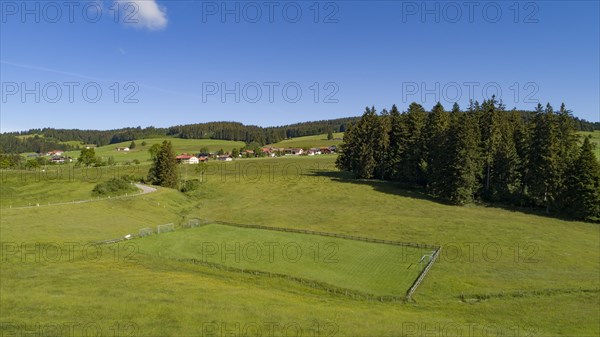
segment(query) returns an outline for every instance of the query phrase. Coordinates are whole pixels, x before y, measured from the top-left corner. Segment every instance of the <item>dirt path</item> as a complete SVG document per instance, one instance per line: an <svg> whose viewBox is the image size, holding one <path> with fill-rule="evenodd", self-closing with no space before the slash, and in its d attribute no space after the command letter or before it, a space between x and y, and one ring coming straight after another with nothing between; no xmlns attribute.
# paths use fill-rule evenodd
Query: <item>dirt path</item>
<svg viewBox="0 0 600 337"><path fill-rule="evenodd" d="M136 182L135 186L143 191L139 194L138 195L151 193L156 191L158 189L149 186L137 183Z"/></svg>

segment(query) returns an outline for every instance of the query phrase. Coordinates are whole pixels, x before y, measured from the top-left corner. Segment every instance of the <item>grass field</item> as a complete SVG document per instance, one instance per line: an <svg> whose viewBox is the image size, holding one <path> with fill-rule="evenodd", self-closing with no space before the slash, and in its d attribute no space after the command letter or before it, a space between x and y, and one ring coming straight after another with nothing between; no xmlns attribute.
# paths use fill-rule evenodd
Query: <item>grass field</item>
<svg viewBox="0 0 600 337"><path fill-rule="evenodd" d="M316 135L312 136L299 137L291 139L283 140L277 143L271 144L269 146L277 147L296 148L326 147L327 146L338 145L342 143L343 133L334 133L334 140L327 140L327 134Z"/></svg>
<svg viewBox="0 0 600 337"><path fill-rule="evenodd" d="M580 132L580 135L587 136L591 136L591 143L595 145L595 149L594 150L596 154L598 159L600 160L600 131L595 131L593 132Z"/></svg>
<svg viewBox="0 0 600 337"><path fill-rule="evenodd" d="M282 327L294 325L301 327L303 336L455 336L600 336L598 320L600 313L600 227L596 224L560 220L527 210L479 206L455 207L432 200L417 191L402 190L392 184L376 181L357 181L334 169L335 156L246 159L227 163L211 162L201 189L189 195L165 188L143 196L81 204L14 209L2 208L0 215L1 250L0 299L1 322L9 335L16 326L73 322L95 324L106 335L113 335L115 324L127 330L120 335L149 336L208 336L215 326L230 328L278 323L272 335L287 335ZM320 231L399 241L442 245L442 253L409 303L360 300L332 294L281 278L230 272L167 258L162 254L194 254L195 228L152 237L99 246L89 246L90 242L120 237L143 228L168 223L182 224L192 218ZM12 200L17 200L48 182L38 181L27 188L29 192L13 187ZM216 240L225 233L218 227L213 227ZM47 202L62 197L58 195L47 195ZM238 241L244 241L242 233L233 233ZM86 335L80 329L70 335Z"/></svg>
<svg viewBox="0 0 600 337"><path fill-rule="evenodd" d="M128 147L131 142L125 142L112 144L96 148L95 151L97 156L101 157L106 161L110 155L114 158L116 162L121 162L132 161L136 159L142 162L147 162L151 159L148 151L153 144L162 143L164 139L171 141L175 152L178 154L183 153L199 153L201 148L206 147L211 151L217 151L221 149L229 153L233 148L239 148L244 146L245 142L239 142L222 140L202 139L183 139L177 138L165 137L163 138L141 139L135 140L136 146L134 149L128 152L116 151L116 147ZM80 151L70 151L65 154L77 159L79 157ZM144 146L140 145L145 141L147 144Z"/></svg>
<svg viewBox="0 0 600 337"><path fill-rule="evenodd" d="M146 237L136 242L142 252L165 258L180 259L196 259L200 261L241 269L250 269L270 273L283 274L321 282L342 288L378 296L383 295L403 297L420 273L419 259L425 254L432 254L434 250L365 242L314 235L216 225L206 225L202 227Z"/></svg>
<svg viewBox="0 0 600 337"><path fill-rule="evenodd" d="M25 170L0 170L0 208L18 207L52 203L86 200L92 198L91 192L96 184L122 175L141 177L146 176L149 165L138 165L90 168L75 167L71 165L54 165L29 171Z"/></svg>

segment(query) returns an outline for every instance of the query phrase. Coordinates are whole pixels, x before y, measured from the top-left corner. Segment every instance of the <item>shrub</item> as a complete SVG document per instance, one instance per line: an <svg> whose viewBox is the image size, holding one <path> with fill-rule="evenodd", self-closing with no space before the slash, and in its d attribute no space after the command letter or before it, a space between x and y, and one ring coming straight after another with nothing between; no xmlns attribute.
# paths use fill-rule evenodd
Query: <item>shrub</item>
<svg viewBox="0 0 600 337"><path fill-rule="evenodd" d="M132 185L127 179L121 178L114 178L112 179L98 184L93 188L92 193L95 196L105 196L123 194L129 192L134 192L138 189Z"/></svg>
<svg viewBox="0 0 600 337"><path fill-rule="evenodd" d="M194 179L190 180L187 180L182 182L180 190L182 192L190 192L196 190L200 188L201 183L199 179Z"/></svg>

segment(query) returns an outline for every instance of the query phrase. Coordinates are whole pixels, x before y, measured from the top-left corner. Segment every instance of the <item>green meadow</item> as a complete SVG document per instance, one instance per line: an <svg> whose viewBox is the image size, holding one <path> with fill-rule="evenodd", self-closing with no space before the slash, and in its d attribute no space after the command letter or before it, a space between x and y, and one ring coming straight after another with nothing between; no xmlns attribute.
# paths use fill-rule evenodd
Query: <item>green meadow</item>
<svg viewBox="0 0 600 337"><path fill-rule="evenodd" d="M327 139L327 134L316 135L312 136L299 137L290 139L283 140L277 143L267 145L267 146L290 148L300 148L323 147L335 145L338 145L342 143L343 133L333 133L334 139L330 140Z"/></svg>
<svg viewBox="0 0 600 337"><path fill-rule="evenodd" d="M301 330L303 336L578 336L599 336L600 298L600 232L599 225L551 218L532 210L474 205L459 207L438 202L417 191L404 190L393 184L374 180L356 181L334 168L335 155L250 159L227 162L210 162L203 177L188 168L186 175L203 180L200 190L186 194L162 188L151 194L79 204L46 206L16 209L4 205L32 199L37 190L45 191L44 202L61 201L63 194L83 198L91 192L92 182L31 181L23 187L16 181L2 179L0 305L2 329L9 334L34 324L47 325L69 322L82 323L71 335L87 335L81 326L91 323L105 335L113 335L116 328L122 335L145 336L186 336L235 335L259 325L263 335L290 335L292 326ZM180 260L202 256L202 242L246 243L251 242L297 242L303 247L319 239L294 234L216 226L182 229L181 225L196 217L208 223L218 221L300 229L443 246L439 257L409 302L387 302L350 298L281 278L234 272ZM249 260L225 264L256 270L288 273L352 289L395 294L406 288L402 276L412 271L401 258L396 266L388 248L343 240L339 242L339 263L333 267L307 260L296 265ZM117 243L97 245L92 243L138 233L140 229L174 222L177 231ZM56 184L57 192L49 192L48 184ZM318 243L334 242L332 237Z"/></svg>
<svg viewBox="0 0 600 337"><path fill-rule="evenodd" d="M165 140L171 141L175 152L178 154L183 153L199 153L201 148L206 147L213 153L222 149L226 152L230 152L234 148L239 148L244 146L245 142L228 141L224 140L202 139L186 139L166 137L161 138L141 139L135 141L136 147L129 151L117 151L116 148L121 147L129 147L131 141L125 142L117 143L95 148L96 155L106 160L111 156L115 159L115 162L130 162L137 159L141 162L149 162L151 159L148 151L152 145L161 143ZM69 151L65 154L75 159L79 157L80 151ZM141 146L143 142L147 142L145 146Z"/></svg>
<svg viewBox="0 0 600 337"><path fill-rule="evenodd" d="M371 295L404 296L418 276L421 270L419 263L421 257L425 254L432 254L433 250L359 241L307 234L291 233L261 229L241 228L219 225L206 225L201 227L146 237L137 242L140 252L171 259L194 259L202 263L217 264L242 270L252 270L293 276Z"/></svg>

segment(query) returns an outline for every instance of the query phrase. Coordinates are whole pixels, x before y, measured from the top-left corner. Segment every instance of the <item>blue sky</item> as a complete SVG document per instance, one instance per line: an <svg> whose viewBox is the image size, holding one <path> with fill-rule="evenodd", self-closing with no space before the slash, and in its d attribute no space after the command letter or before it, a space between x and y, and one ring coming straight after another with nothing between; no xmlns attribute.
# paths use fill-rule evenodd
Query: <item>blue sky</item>
<svg viewBox="0 0 600 337"><path fill-rule="evenodd" d="M480 101L496 92L509 108L533 109L537 102L549 102L557 108L563 101L578 117L600 122L600 9L597 1L479 2L350 1L332 2L297 1L279 2L113 0L83 1L76 8L63 1L3 1L1 5L0 56L2 91L0 126L2 132L44 127L94 129L106 129L130 126L161 126L224 120L264 126L359 115L367 105L375 105L378 110L396 104L403 110L414 100L429 108L439 99L448 110L456 100L463 108L471 97Z"/></svg>

